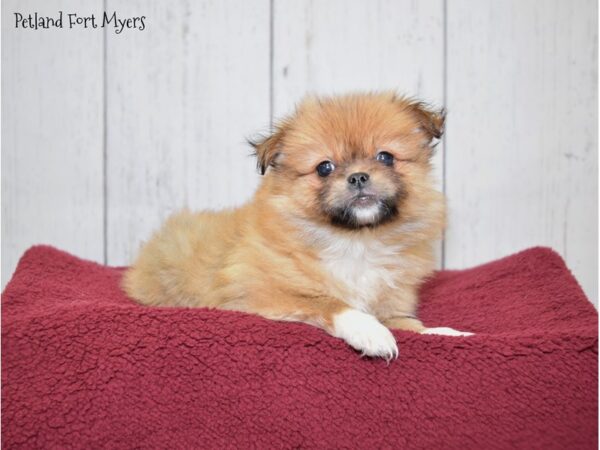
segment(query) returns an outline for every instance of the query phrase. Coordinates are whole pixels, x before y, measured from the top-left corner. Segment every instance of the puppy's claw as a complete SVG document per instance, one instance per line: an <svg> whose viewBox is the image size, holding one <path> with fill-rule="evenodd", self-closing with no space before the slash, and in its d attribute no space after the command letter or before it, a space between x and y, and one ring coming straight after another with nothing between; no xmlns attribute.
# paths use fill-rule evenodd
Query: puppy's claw
<svg viewBox="0 0 600 450"><path fill-rule="evenodd" d="M398 350L395 339L391 332L373 316L354 309L349 309L334 317L334 330L335 336L342 338L352 347L360 351L362 356L379 357L384 358L388 362L398 357Z"/></svg>
<svg viewBox="0 0 600 450"><path fill-rule="evenodd" d="M435 335L454 336L471 336L475 334L473 333L456 330L452 328L446 327L435 327L433 328L428 328L421 332L421 334L431 334Z"/></svg>
<svg viewBox="0 0 600 450"><path fill-rule="evenodd" d="M389 353L384 354L380 355L371 355L367 354L364 350L362 351L361 352L361 358L364 357L376 357L378 356L384 359L387 362L388 366L390 362L397 359L399 355L399 351L398 351L397 347Z"/></svg>

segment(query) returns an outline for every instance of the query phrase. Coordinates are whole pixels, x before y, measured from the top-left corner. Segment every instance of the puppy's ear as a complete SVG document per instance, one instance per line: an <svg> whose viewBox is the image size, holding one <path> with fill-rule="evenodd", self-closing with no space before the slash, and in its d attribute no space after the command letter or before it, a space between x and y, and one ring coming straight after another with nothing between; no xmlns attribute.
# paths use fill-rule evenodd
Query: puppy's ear
<svg viewBox="0 0 600 450"><path fill-rule="evenodd" d="M434 109L429 105L427 103L403 97L396 97L395 95L394 100L400 105L402 109L406 110L412 114L419 124L419 129L424 133L428 140L428 145L434 139L440 139L444 132L445 121L446 113L445 109L437 110Z"/></svg>
<svg viewBox="0 0 600 450"><path fill-rule="evenodd" d="M432 109L430 106L422 102L416 102L410 104L410 109L417 119L423 132L428 136L430 142L434 139L440 139L444 132L445 121L446 113L445 109L437 110Z"/></svg>
<svg viewBox="0 0 600 450"><path fill-rule="evenodd" d="M274 166L275 161L280 152L282 141L285 133L283 127L278 127L273 134L265 136L260 136L254 139L247 139L247 142L254 148L254 155L257 159L257 168L262 176L264 175L269 166Z"/></svg>

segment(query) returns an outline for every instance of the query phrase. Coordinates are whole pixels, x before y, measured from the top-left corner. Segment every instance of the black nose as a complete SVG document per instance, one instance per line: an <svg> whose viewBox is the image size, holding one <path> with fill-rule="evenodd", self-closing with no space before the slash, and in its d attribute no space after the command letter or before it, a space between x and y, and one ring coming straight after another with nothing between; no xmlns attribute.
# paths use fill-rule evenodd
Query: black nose
<svg viewBox="0 0 600 450"><path fill-rule="evenodd" d="M359 189L365 186L367 183L369 179L369 175L366 173L362 172L358 172L350 175L347 180L350 185L355 188Z"/></svg>

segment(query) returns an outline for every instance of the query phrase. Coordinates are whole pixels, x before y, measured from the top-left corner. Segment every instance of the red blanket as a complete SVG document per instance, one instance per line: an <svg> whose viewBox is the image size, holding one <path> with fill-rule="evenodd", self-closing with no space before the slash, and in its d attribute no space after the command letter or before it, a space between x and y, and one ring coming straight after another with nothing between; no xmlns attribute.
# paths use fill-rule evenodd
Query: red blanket
<svg viewBox="0 0 600 450"><path fill-rule="evenodd" d="M122 269L101 266L41 245L26 252L2 297L2 448L345 448L566 449L597 448L597 314L557 253L540 247L469 270L440 272L423 288L421 317L428 326L448 326L477 333L474 337L462 338L395 332L401 357L387 366L386 361L363 359L344 343L313 327L296 323L279 323L240 313L198 309L163 309L142 307L132 302L118 289Z"/></svg>

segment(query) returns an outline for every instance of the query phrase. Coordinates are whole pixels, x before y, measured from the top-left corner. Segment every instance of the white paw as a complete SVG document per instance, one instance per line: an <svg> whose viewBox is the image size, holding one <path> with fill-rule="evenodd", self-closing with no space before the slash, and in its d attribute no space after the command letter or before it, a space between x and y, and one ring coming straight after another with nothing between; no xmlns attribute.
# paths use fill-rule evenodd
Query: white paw
<svg viewBox="0 0 600 450"><path fill-rule="evenodd" d="M446 327L436 327L434 328L428 328L421 332L421 334L432 334L436 335L455 336L470 336L475 333L459 331L452 328Z"/></svg>
<svg viewBox="0 0 600 450"><path fill-rule="evenodd" d="M398 350L395 339L391 332L373 316L354 309L349 309L334 317L334 335L344 340L351 346L357 350L361 351L363 355L375 357L381 357L387 360L395 359L398 355Z"/></svg>

